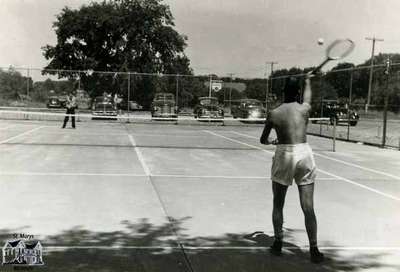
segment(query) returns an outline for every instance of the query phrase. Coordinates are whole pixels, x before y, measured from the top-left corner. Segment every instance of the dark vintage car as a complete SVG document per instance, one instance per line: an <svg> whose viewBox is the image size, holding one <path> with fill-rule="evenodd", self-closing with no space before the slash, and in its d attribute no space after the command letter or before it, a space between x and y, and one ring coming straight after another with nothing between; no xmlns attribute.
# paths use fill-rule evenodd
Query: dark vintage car
<svg viewBox="0 0 400 272"><path fill-rule="evenodd" d="M112 100L112 98L105 96L98 96L93 100L92 107L92 114L94 118L97 117L116 117L117 115L117 110Z"/></svg>
<svg viewBox="0 0 400 272"><path fill-rule="evenodd" d="M129 101L129 111L136 111L143 110L143 106L138 103L139 102L134 101L130 100L132 101ZM128 110L128 101L124 100L122 100L119 104L119 108L124 110Z"/></svg>
<svg viewBox="0 0 400 272"><path fill-rule="evenodd" d="M241 99L236 101L232 101L231 111L232 117L235 118L248 119L250 122L251 120L264 119L260 121L263 121L266 117L266 111L262 104L263 103L258 100L254 99Z"/></svg>
<svg viewBox="0 0 400 272"><path fill-rule="evenodd" d="M174 95L170 93L156 93L154 98L151 104L151 116L154 118L177 118L178 114Z"/></svg>
<svg viewBox="0 0 400 272"><path fill-rule="evenodd" d="M223 119L224 117L224 112L223 108L219 105L217 98L213 97L201 97L200 96L198 105L195 106L194 113L194 117L197 118L204 118L219 119Z"/></svg>
<svg viewBox="0 0 400 272"><path fill-rule="evenodd" d="M349 108L346 104L330 103L325 103L327 104L323 104L322 111L320 107L314 110L311 116L312 117L323 117L330 118L330 124L332 125L334 124L347 123L351 126L356 126L359 120L359 116L357 112L355 110L349 109Z"/></svg>
<svg viewBox="0 0 400 272"><path fill-rule="evenodd" d="M62 100L61 102L58 96L52 96L50 97L49 97L46 106L47 104L47 108L64 108L62 107L66 105L63 105Z"/></svg>

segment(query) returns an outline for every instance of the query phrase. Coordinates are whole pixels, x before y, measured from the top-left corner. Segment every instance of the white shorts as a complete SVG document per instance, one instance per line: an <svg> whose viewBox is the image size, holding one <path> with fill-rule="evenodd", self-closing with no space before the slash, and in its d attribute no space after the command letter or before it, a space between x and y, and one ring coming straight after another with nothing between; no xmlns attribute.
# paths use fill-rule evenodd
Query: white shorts
<svg viewBox="0 0 400 272"><path fill-rule="evenodd" d="M311 147L306 143L302 143L300 144L287 144L277 145L274 157L273 158L271 173L271 178L273 182L276 182L286 186L292 185L294 179L297 185L305 185L313 183L316 177L316 166Z"/></svg>

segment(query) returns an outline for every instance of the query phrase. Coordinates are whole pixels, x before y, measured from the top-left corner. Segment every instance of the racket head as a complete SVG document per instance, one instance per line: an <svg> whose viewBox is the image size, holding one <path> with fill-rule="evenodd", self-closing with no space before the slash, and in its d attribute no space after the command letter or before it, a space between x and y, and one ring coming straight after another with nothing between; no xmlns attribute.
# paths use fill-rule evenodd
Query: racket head
<svg viewBox="0 0 400 272"><path fill-rule="evenodd" d="M341 59L347 56L354 50L355 44L352 40L348 39L338 39L333 42L327 47L326 52L327 59L332 60L336 60Z"/></svg>

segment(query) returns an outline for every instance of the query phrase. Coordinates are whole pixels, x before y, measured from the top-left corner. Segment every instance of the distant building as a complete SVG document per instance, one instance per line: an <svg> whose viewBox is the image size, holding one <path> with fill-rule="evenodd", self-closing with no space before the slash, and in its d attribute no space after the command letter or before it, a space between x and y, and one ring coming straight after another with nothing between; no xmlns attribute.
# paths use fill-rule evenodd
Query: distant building
<svg viewBox="0 0 400 272"><path fill-rule="evenodd" d="M15 240L13 241L7 241L3 248L3 265L9 265L7 264L18 265L44 265L43 261L42 254L43 247L39 241L33 241Z"/></svg>

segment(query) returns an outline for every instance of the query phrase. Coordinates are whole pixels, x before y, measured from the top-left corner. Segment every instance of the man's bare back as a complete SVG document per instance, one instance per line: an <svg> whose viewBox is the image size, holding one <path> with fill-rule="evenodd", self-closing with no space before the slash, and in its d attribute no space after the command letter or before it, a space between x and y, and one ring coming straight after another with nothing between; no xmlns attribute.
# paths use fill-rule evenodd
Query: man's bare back
<svg viewBox="0 0 400 272"><path fill-rule="evenodd" d="M306 84L303 96L303 105L295 101L291 102L286 102L270 112L267 118L263 132L259 141L263 144L276 143L274 142L269 142L268 137L273 127L275 129L277 136L277 142L280 144L292 144L305 143L307 142L306 135L306 131L310 108L311 110L311 90L309 78L306 78Z"/></svg>
<svg viewBox="0 0 400 272"><path fill-rule="evenodd" d="M281 105L277 108L271 111L269 120L276 132L279 145L280 144L289 144L306 143L306 129L308 121L310 105L306 104L300 104L296 102L291 103L285 103Z"/></svg>

